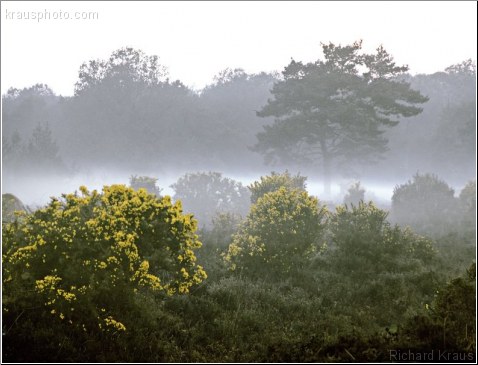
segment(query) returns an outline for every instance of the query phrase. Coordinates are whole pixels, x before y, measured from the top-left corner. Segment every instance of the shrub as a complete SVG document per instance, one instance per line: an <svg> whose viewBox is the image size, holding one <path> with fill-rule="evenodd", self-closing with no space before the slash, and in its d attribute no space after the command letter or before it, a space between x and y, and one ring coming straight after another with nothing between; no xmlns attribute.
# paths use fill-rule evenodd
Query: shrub
<svg viewBox="0 0 478 365"><path fill-rule="evenodd" d="M355 205L355 206L359 204L359 202L364 201L365 191L360 185L360 182L357 182L350 186L344 198L344 204L347 205Z"/></svg>
<svg viewBox="0 0 478 365"><path fill-rule="evenodd" d="M135 323L134 310L138 295L161 293L169 295L188 292L190 287L201 282L207 276L202 267L197 265L194 250L202 246L195 235L196 223L190 215L182 215L180 201L173 205L169 197L159 199L143 190L135 191L122 185L104 186L102 193L90 192L84 187L80 188L82 194L64 194L61 199L53 198L49 204L21 221L4 225L2 234L3 262L3 311L8 314L9 325L15 325L14 316L34 307L37 311L31 315L34 321L50 317L50 321L36 324L40 327L58 323L87 332L102 331L120 333Z"/></svg>
<svg viewBox="0 0 478 365"><path fill-rule="evenodd" d="M475 340L476 326L476 291L475 287L476 279L476 265L474 262L468 269L464 276L452 280L441 290L438 293L433 310L437 322L441 324L444 344L445 348L449 347L462 350L474 351L476 346Z"/></svg>
<svg viewBox="0 0 478 365"><path fill-rule="evenodd" d="M454 198L454 190L436 176L431 174L420 175L416 174L413 179L405 184L395 187L392 199L392 205L391 216L393 221L401 225L408 225L418 232L429 234L442 234L452 230L457 221L457 199Z"/></svg>
<svg viewBox="0 0 478 365"><path fill-rule="evenodd" d="M227 247L231 242L233 234L236 232L241 223L243 219L240 215L234 213L228 212L223 213L219 212L212 219L212 228L209 230L203 230L201 233L202 241L210 245L223 248Z"/></svg>
<svg viewBox="0 0 478 365"><path fill-rule="evenodd" d="M321 290L327 293L327 300L341 304L343 310L347 312L353 307L352 313L359 326L368 327L375 325L383 326L398 322L407 310L420 303L423 299L433 294L432 282L436 280L430 269L435 257L435 253L429 240L397 226L392 226L387 220L387 213L379 209L372 203L361 203L357 206L348 207L340 206L330 218L328 248L325 254L319 257L317 264Z"/></svg>
<svg viewBox="0 0 478 365"><path fill-rule="evenodd" d="M462 216L462 221L466 227L475 227L476 219L476 181L471 181L461 190L459 197L460 208Z"/></svg>
<svg viewBox="0 0 478 365"><path fill-rule="evenodd" d="M209 229L211 227L212 219L218 212L232 212L242 215L246 215L249 208L249 192L241 183L229 178L223 177L221 173L213 172L207 173L189 173L180 178L171 187L175 192L174 199L182 201L185 210L193 213L198 220L201 228L205 227Z"/></svg>
<svg viewBox="0 0 478 365"><path fill-rule="evenodd" d="M203 243L203 247L198 254L198 262L208 270L208 283L215 282L219 278L225 275L228 271L221 255L227 247L231 244L233 235L237 230L243 219L240 215L228 212L224 213L218 213L212 220L212 228L200 230L200 238Z"/></svg>
<svg viewBox="0 0 478 365"><path fill-rule="evenodd" d="M28 208L24 206L24 205L15 195L7 193L8 194L2 194L2 222L12 222L15 220L16 212L29 212Z"/></svg>
<svg viewBox="0 0 478 365"><path fill-rule="evenodd" d="M145 189L148 193L153 194L158 197L159 197L162 189L160 189L156 184L158 179L145 176L131 176L130 179L130 186L135 190L141 189L141 188Z"/></svg>
<svg viewBox="0 0 478 365"><path fill-rule="evenodd" d="M434 254L430 240L412 233L409 229L402 229L397 226L392 226L387 220L388 213L376 207L373 202L365 203L361 202L357 207L338 207L335 214L330 217L330 243L335 253L345 260L344 264L352 262L356 259L362 258L366 260L363 265L353 265L354 267L343 266L339 267L346 272L356 269L362 269L371 273L375 271L391 271L396 264L401 264L400 257L410 259L416 258L422 261L429 261Z"/></svg>
<svg viewBox="0 0 478 365"><path fill-rule="evenodd" d="M322 234L324 229L324 220L326 213L326 208L319 206L317 199L308 195L306 191L290 190L282 187L277 190L266 194L258 199L257 203L253 205L249 214L237 233L228 249L225 258L232 270L239 269L245 273L265 275L287 274L294 270L300 270L311 256L317 251L321 243Z"/></svg>
<svg viewBox="0 0 478 365"><path fill-rule="evenodd" d="M437 248L439 261L437 263L437 270L446 277L455 277L461 274L464 267L468 267L476 258L476 237L475 232L462 230L457 232L452 232L434 239L434 247ZM474 229L474 222L473 224L473 231Z"/></svg>
<svg viewBox="0 0 478 365"><path fill-rule="evenodd" d="M472 263L464 275L454 278L437 290L435 299L430 305L426 304L424 313L412 317L405 325L404 332L411 345L418 349L440 349L447 350L450 354L462 352L461 356L467 356L463 360L474 361L476 353L476 264Z"/></svg>
<svg viewBox="0 0 478 365"><path fill-rule="evenodd" d="M296 176L292 176L287 170L283 173L279 173L273 172L268 176L262 176L259 181L255 182L248 187L251 192L251 201L254 205L259 198L270 192L275 191L282 187L287 189L292 190L298 189L304 191L306 190L306 182L307 177L301 176L298 173Z"/></svg>

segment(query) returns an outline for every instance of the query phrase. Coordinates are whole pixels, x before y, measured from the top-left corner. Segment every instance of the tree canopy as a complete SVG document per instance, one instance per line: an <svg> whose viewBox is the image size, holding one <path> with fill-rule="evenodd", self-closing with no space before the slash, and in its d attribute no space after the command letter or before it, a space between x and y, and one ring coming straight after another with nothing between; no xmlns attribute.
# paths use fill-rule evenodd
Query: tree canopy
<svg viewBox="0 0 478 365"><path fill-rule="evenodd" d="M255 150L265 155L266 161L271 162L278 159L322 166L326 191L330 193L330 178L333 167L343 171L353 169L355 164L376 161L387 148L387 140L384 134L387 127L392 127L398 124L401 117L410 117L418 114L423 110L418 106L429 99L410 88L410 84L397 78L408 70L408 66L397 66L392 57L381 45L373 55L360 53L362 45L360 41L350 45L321 44L325 59L305 64L292 60L282 73L283 79L276 83L271 92L273 97L257 114L262 117L275 116L275 122L271 125L266 125L263 131L257 135L258 139Z"/></svg>
<svg viewBox="0 0 478 365"><path fill-rule="evenodd" d="M199 172L197 173L188 173L178 179L178 181L170 186L175 192L174 199L182 202L186 211L193 213L197 219L201 228L210 226L215 215L220 212L224 213L233 211L242 215L246 215L249 207L250 192L239 182L229 178L223 177L221 173L215 172Z"/></svg>
<svg viewBox="0 0 478 365"><path fill-rule="evenodd" d="M124 47L113 52L108 60L91 60L82 64L79 71L79 79L75 85L75 94L79 94L89 88L104 82L110 82L114 83L119 87L127 88L130 84L135 82L150 85L158 85L165 80L166 73L166 69L159 64L159 57L155 55L149 56L142 51L134 49L130 47Z"/></svg>

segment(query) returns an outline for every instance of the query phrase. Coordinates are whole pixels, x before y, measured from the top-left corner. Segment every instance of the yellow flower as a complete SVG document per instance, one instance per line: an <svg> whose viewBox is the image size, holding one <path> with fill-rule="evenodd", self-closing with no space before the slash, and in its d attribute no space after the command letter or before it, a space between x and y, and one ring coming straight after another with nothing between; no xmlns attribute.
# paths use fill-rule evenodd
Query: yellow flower
<svg viewBox="0 0 478 365"><path fill-rule="evenodd" d="M117 330L120 331L125 331L126 329L126 328L121 322L117 321L110 316L109 316L103 320L105 321L107 327L112 327Z"/></svg>

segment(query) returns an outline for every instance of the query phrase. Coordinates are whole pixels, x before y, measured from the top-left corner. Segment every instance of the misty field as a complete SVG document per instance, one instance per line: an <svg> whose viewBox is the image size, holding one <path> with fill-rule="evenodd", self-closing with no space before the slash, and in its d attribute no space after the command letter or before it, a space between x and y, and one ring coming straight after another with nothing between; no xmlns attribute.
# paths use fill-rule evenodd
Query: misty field
<svg viewBox="0 0 478 365"><path fill-rule="evenodd" d="M321 43L323 58L309 63L293 60L279 73L248 74L243 69L227 69L218 74L210 85L197 92L169 78L158 57L130 47L115 50L108 59L90 60L80 66L74 96L63 97L41 83L22 89L11 88L2 98L2 355L5 362L305 362L476 361L476 62L467 60L432 74L409 75L407 66L398 66L383 46L368 54L358 41L348 45Z"/></svg>

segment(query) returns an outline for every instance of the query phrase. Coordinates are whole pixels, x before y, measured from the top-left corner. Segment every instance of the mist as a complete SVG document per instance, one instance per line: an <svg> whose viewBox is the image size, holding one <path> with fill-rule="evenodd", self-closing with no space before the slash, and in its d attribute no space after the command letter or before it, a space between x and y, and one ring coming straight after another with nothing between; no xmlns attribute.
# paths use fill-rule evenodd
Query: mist
<svg viewBox="0 0 478 365"><path fill-rule="evenodd" d="M163 195L174 196L174 191L170 186L186 173L195 171L179 171L168 174L159 174L154 171L136 170L124 171L110 171L93 170L85 173L78 173L70 176L52 176L23 174L20 178L16 175L4 175L3 182L3 192L12 194L19 198L23 203L33 209L41 207L48 203L51 197L59 197L63 194L77 192L80 186L85 186L92 190L101 191L104 185L122 184L129 185L131 176L138 176L161 177L157 184ZM325 197L323 193L323 181L319 179L307 182L307 190L309 194L321 197L325 201L329 201L337 205L341 204L348 188L355 180L345 179L332 183L331 196ZM361 180L362 185L366 188L365 199L374 201L383 206L389 206L395 185L366 180ZM251 184L262 176L268 175L271 171L265 168L263 172L253 175L224 174L224 176L239 182L246 186ZM465 185L456 187L457 192ZM215 171L207 168L200 171Z"/></svg>
<svg viewBox="0 0 478 365"><path fill-rule="evenodd" d="M267 104L274 84L281 80L281 73L247 74L243 69L226 69L219 72L207 87L199 91L190 90L179 81L168 81L167 74L157 73L152 81L156 84L147 87L148 80L133 82L134 73L154 58L141 51L126 48L114 52L117 62L128 62L120 58L127 54L138 55L138 64L124 64L125 69L114 71L108 79L88 84L80 79L77 85L77 95L70 97L59 96L46 85L39 84L23 89L12 88L2 98L3 191L14 194L28 205L38 206L46 203L50 196L77 190L81 184L95 190L113 183L127 184L132 175L156 177L165 194L175 195L170 185L186 173L214 171L241 182L245 186L273 171L299 172L308 177L307 190L321 199L340 203L349 185L359 180L370 197L385 205L390 204L394 187L409 180L415 173L434 173L443 178L458 192L476 173L474 137L476 133L475 91L476 75L474 65L468 64L431 74L403 77L411 86L429 98L418 115L403 119L397 126L384 130L388 148L371 160L353 160L353 153L333 169L330 193L325 194L322 168L319 162L289 155L263 156L253 149L258 142L257 135L273 124L273 117L258 117L257 112ZM126 88L117 89L116 82L125 82Z"/></svg>

